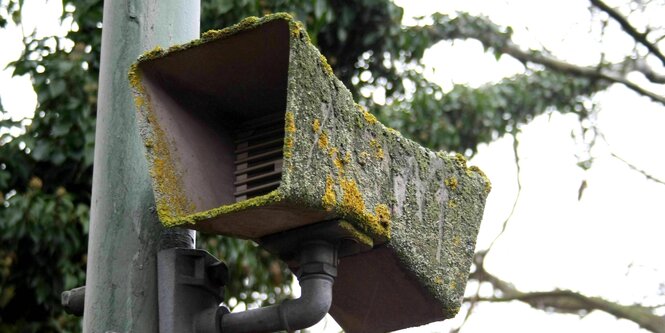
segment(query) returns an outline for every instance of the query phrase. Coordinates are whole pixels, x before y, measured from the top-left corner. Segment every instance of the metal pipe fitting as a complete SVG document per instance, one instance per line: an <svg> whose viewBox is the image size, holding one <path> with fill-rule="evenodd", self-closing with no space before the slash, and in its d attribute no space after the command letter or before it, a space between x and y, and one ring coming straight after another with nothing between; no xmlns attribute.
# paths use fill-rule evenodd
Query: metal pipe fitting
<svg viewBox="0 0 665 333"><path fill-rule="evenodd" d="M84 307L85 291L85 286L80 287L65 291L61 293L61 303L66 313L77 316L83 316Z"/></svg>
<svg viewBox="0 0 665 333"><path fill-rule="evenodd" d="M221 333L227 333L273 332L282 330L292 331L309 327L315 324L327 314L332 302L332 289L335 276L336 278L337 251L336 247L330 243L323 241L311 241L302 245L300 253L300 268L297 274L301 288L301 297L294 300L288 300L280 304L242 312L223 314L221 322Z"/></svg>

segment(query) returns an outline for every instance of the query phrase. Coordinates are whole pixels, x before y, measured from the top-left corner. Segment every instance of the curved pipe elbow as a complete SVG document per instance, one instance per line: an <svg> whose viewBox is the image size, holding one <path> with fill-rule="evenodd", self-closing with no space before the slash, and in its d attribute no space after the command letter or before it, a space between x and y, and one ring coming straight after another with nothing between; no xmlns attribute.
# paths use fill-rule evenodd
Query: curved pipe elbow
<svg viewBox="0 0 665 333"><path fill-rule="evenodd" d="M318 241L314 241L304 244L300 254L301 269L300 274L301 297L295 300L289 300L277 305L236 313L226 313L221 318L221 333L228 333L273 332L283 330L292 331L309 327L320 321L328 312L332 303L332 292L337 262L337 254L335 246L326 242Z"/></svg>
<svg viewBox="0 0 665 333"><path fill-rule="evenodd" d="M306 328L314 325L324 318L331 306L332 302L332 295L333 279L327 276L321 276L319 277L311 277L301 282L301 297L295 300L285 302L280 305L281 311L285 325L284 329L289 331Z"/></svg>
<svg viewBox="0 0 665 333"><path fill-rule="evenodd" d="M224 314L221 319L221 333L228 333L273 332L282 330L291 331L306 328L314 325L326 315L332 303L332 295L333 279L329 276L316 274L301 281L301 297L294 300L288 300L280 304L242 312Z"/></svg>

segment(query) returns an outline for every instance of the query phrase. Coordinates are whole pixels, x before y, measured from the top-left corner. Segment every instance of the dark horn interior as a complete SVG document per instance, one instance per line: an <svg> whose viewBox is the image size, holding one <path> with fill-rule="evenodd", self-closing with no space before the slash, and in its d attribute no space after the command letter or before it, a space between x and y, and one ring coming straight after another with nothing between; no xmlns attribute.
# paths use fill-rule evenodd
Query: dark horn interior
<svg viewBox="0 0 665 333"><path fill-rule="evenodd" d="M280 182L287 86L289 51L289 27L286 21L276 20L262 25L254 29L242 31L234 35L190 48L182 52L174 52L165 57L144 62L140 65L144 85L159 126L165 134L170 153L176 165L176 170L182 178L186 196L196 207L196 211L202 211L267 193L278 187Z"/></svg>

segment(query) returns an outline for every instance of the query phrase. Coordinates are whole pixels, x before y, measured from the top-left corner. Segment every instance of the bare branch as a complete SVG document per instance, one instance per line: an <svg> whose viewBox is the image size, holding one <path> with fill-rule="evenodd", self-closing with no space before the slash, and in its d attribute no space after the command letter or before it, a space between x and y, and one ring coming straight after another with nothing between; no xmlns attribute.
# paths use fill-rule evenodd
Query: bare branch
<svg viewBox="0 0 665 333"><path fill-rule="evenodd" d="M648 179L661 184L665 186L665 181L659 179L651 175L645 171L641 169L640 169L631 163L620 157L614 153L612 151L611 156L618 160L622 162L630 168L646 177Z"/></svg>
<svg viewBox="0 0 665 333"><path fill-rule="evenodd" d="M507 228L508 224L515 212L522 190L522 185L520 177L521 172L520 161L518 153L519 142L517 138L517 133L513 133L513 151L516 168L517 193L512 206L511 210L509 214L503 222L502 229L492 241L487 249L485 254L489 252L492 248L496 241L503 235ZM483 258L484 261L484 255Z"/></svg>
<svg viewBox="0 0 665 333"><path fill-rule="evenodd" d="M502 48L501 52L510 55L523 62L530 62L542 65L552 70L573 75L595 79L604 80L609 82L622 84L628 88L661 104L665 105L665 97L650 91L620 76L605 72L593 67L583 67L564 62L535 53L522 50L510 42Z"/></svg>
<svg viewBox="0 0 665 333"><path fill-rule="evenodd" d="M626 165L631 169L641 174L650 180L660 184L665 185L665 181L662 180L652 175L644 170L639 168L633 164L622 158L613 152L610 152L610 155L616 159L622 162ZM600 138L609 146L611 146L604 134L604 133L597 128L595 128L595 131Z"/></svg>
<svg viewBox="0 0 665 333"><path fill-rule="evenodd" d="M653 54L665 65L665 55L658 49L656 45L648 41L647 37L647 33L642 33L637 31L635 27L633 27L623 15L600 0L589 0L593 5L601 10L606 13L616 21L617 21L625 32L638 42L643 45Z"/></svg>
<svg viewBox="0 0 665 333"><path fill-rule="evenodd" d="M504 221L501 230L490 244L486 250L477 252L474 256L474 262L477 267L481 267L482 271L484 271L484 262L487 254L493 247L495 243L505 232L508 224L515 212L522 190L521 178L520 176L521 172L520 161L518 151L519 145L519 141L517 137L518 131L517 129L513 134L513 145L512 145L516 169L516 180L518 189L510 212ZM478 280L478 284L474 296L465 299L464 301L469 303L469 308L462 323L455 329L450 332L452 333L458 333L468 321L472 314L477 304L481 299L479 296L481 284L481 280Z"/></svg>
<svg viewBox="0 0 665 333"><path fill-rule="evenodd" d="M636 59L633 63L633 69L641 73L649 80L654 83L661 84L665 84L665 75L660 74L655 72L652 68L647 65L645 59Z"/></svg>
<svg viewBox="0 0 665 333"><path fill-rule="evenodd" d="M606 70L615 73L619 74L624 75L632 71L636 71L643 74L647 79L653 83L658 84L665 84L665 75L656 72L646 63L645 59L641 58L635 59L627 59L622 62L610 64L600 64L597 70Z"/></svg>
<svg viewBox="0 0 665 333"><path fill-rule="evenodd" d="M408 28L411 33L415 36L427 35L431 41L441 40L472 39L480 41L486 49L493 49L498 53L507 54L524 63L533 63L542 65L555 72L610 83L618 83L623 85L643 96L665 105L665 97L647 89L625 78L626 69L641 71L653 83L665 83L665 77L655 72L642 62L630 59L619 64L611 64L607 66L580 66L558 60L542 51L530 51L524 50L512 42L510 30L503 29L484 17L472 17L465 13L458 13L457 17L453 18L440 14L433 16L436 22L432 25Z"/></svg>
<svg viewBox="0 0 665 333"><path fill-rule="evenodd" d="M652 308L636 305L623 305L600 298L587 296L580 293L568 290L557 290L542 292L523 292L517 289L513 285L506 282L489 273L481 265L476 267L476 271L471 274L471 278L478 279L479 283L484 281L492 284L497 290L501 291L502 296L496 297L477 298L477 301L494 302L500 302L521 301L536 309L545 310L550 310L562 313L578 314L597 310L606 312L620 318L634 322L644 329L657 333L665 333L665 317L661 317L655 314Z"/></svg>

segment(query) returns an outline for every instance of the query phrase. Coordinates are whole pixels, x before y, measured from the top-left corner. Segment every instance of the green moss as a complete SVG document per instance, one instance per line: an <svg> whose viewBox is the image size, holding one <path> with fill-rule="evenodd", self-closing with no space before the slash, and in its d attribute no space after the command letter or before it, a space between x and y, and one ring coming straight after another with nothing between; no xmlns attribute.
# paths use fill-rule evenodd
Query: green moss
<svg viewBox="0 0 665 333"><path fill-rule="evenodd" d="M371 139L370 141L370 145L372 148L374 152L374 157L382 160L384 157L384 152L382 147L380 143L375 139Z"/></svg>
<svg viewBox="0 0 665 333"><path fill-rule="evenodd" d="M167 54L167 53L160 45L156 46L152 49L148 51L147 51L139 57L139 62L145 61L145 60L158 58L163 56Z"/></svg>
<svg viewBox="0 0 665 333"><path fill-rule="evenodd" d="M394 136L399 137L401 138L402 136L401 132L398 131L392 128L388 127L386 127L386 131L390 134Z"/></svg>
<svg viewBox="0 0 665 333"><path fill-rule="evenodd" d="M329 64L326 57L322 54L319 54L319 60L320 58L321 65L325 73L330 76L334 76L334 73L332 68Z"/></svg>
<svg viewBox="0 0 665 333"><path fill-rule="evenodd" d="M467 161L465 157L461 154L459 153L455 153L454 158L455 161L460 168L467 169Z"/></svg>
<svg viewBox="0 0 665 333"><path fill-rule="evenodd" d="M366 245L373 248L374 244L372 238L363 233L357 229L351 224L345 221L340 221L338 226L350 233L357 240L361 243Z"/></svg>
<svg viewBox="0 0 665 333"><path fill-rule="evenodd" d="M440 301L447 317L457 310L470 264L485 198L491 185L480 169L468 166L464 155L430 151L380 123L372 114L354 102L352 96L334 76L325 59L309 42L304 27L290 17L275 14L264 18L250 18L232 27L204 34L200 40L169 48L169 52L177 52L210 40L223 38L277 18L286 19L290 32L284 144L284 166L279 187L269 194L202 212L182 215L175 214L168 205L157 207L165 210L163 222L167 225L198 222L245 210L284 204L294 210L314 210L327 219L345 219L344 225L357 233L364 243L385 246L390 249L401 266L411 271L418 282ZM171 157L161 160L159 128L150 129L145 136L153 141L145 147L157 153L150 163L160 170L152 175L172 172L176 180L180 177L165 164ZM133 87L140 92L136 103L151 126L149 103L140 86L140 74L134 65L135 72L129 76ZM167 52L155 50L144 57L161 57ZM155 191L160 201L166 191L157 186ZM314 223L318 221L304 221L300 223Z"/></svg>
<svg viewBox="0 0 665 333"><path fill-rule="evenodd" d="M149 102L149 98L141 81L141 74L138 64L132 64L128 73L129 84L134 91L136 111L143 117L145 122L150 123L150 131L142 132L144 144L151 154L146 155L150 163L150 173L155 186L155 202L158 215L162 221L171 220L194 211L196 207L185 195L182 190L183 184L181 177L177 170L164 132L159 125L154 112ZM152 57L165 53L159 46L145 54Z"/></svg>
<svg viewBox="0 0 665 333"><path fill-rule="evenodd" d="M473 172L478 174L483 179L484 183L485 194L486 193L487 194L491 193L492 185L490 180L486 175L479 167L475 166L472 166L468 168L468 172Z"/></svg>
<svg viewBox="0 0 665 333"><path fill-rule="evenodd" d="M154 49L142 54L138 59L139 63L149 60L159 58L171 53L181 51L214 40L227 38L238 33L275 20L283 20L288 22L291 34L300 38L304 38L309 43L309 37L300 22L294 20L292 16L287 13L281 12L264 16L260 18L253 16L246 18L234 25L220 30L210 30L203 33L200 39L196 39L184 44L171 46L167 51L158 46Z"/></svg>
<svg viewBox="0 0 665 333"><path fill-rule="evenodd" d="M207 220L220 215L233 213L257 207L263 207L280 202L283 197L278 189L267 194L255 197L228 205L226 205L209 210L177 218L168 218L162 221L163 225L170 227L189 223L192 224L202 221Z"/></svg>

